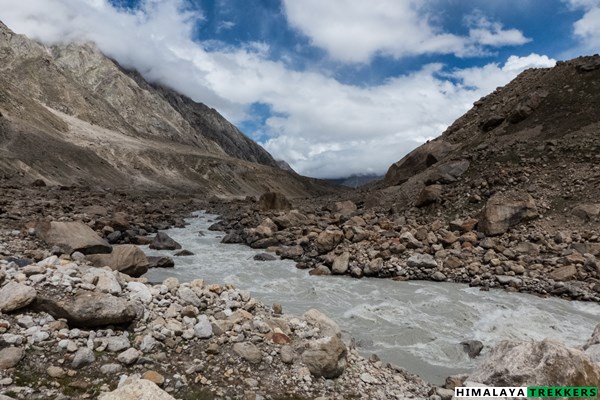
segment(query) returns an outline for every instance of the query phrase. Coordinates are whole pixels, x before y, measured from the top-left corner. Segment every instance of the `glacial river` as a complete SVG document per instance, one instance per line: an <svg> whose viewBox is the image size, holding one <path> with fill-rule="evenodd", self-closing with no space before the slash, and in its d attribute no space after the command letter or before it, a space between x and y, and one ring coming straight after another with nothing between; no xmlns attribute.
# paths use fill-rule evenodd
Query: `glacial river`
<svg viewBox="0 0 600 400"><path fill-rule="evenodd" d="M173 257L176 263L175 269L152 269L145 275L152 283L173 276L183 282L201 278L210 283L229 283L249 292L264 304L280 303L286 313L300 315L311 308L317 308L335 320L346 334L354 338L363 355L377 354L383 361L398 365L430 382L440 384L449 375L470 371L481 356L472 361L463 351L460 342L466 340L480 340L485 346L482 355L498 342L505 339L540 340L547 337L558 339L569 345L577 346L585 342L600 319L600 305L507 292L500 290L483 291L460 284L423 282L419 281L400 282L384 279L356 279L338 276L310 276L307 271L295 269L295 262L287 260L263 262L253 260L253 256L259 252L243 245L221 244L222 232L212 232L207 229L218 217L200 212L188 220L190 224L184 228L171 229L166 232L194 255L185 257ZM144 251L149 255L174 255L169 251L154 251L145 247Z"/></svg>

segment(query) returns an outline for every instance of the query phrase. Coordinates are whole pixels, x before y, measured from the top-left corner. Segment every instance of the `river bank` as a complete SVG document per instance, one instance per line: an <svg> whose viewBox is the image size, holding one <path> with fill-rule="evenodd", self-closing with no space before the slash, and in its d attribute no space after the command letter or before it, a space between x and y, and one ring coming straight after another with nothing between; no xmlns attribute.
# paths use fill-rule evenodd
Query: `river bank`
<svg viewBox="0 0 600 400"><path fill-rule="evenodd" d="M472 218L456 218L437 214L424 217L420 210L414 213L409 209L398 213L376 207L357 206L354 202L323 198L318 203L313 200L296 201L292 211L290 203L270 210L258 201L234 201L224 204L213 202L208 205L210 211L224 217L210 229L225 232L224 243L239 243L278 254L283 258L295 261L298 269L306 269L314 275L347 275L355 278L372 277L400 280L421 280L464 283L487 290L491 288L584 301L600 302L600 233L595 229L550 228L542 219L512 227L506 234L486 235L477 228L478 219Z"/></svg>

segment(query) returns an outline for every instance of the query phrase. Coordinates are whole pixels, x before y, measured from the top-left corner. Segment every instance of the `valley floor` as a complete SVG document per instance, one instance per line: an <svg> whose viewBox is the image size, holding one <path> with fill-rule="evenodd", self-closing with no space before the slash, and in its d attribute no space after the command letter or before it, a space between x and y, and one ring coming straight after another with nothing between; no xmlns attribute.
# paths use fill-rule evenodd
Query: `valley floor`
<svg viewBox="0 0 600 400"><path fill-rule="evenodd" d="M68 187L23 186L3 182L0 200L0 250L3 287L0 291L1 368L0 391L12 398L135 398L156 390L157 398L212 398L270 399L448 398L448 389L435 388L397 366L385 365L376 358L366 360L340 339L337 324L316 310L301 316L284 315L257 302L248 293L227 285L207 285L200 279L184 284L170 277L161 284L148 285L143 278L133 278L119 272L90 267L77 252L70 256L52 256L61 251L39 240L36 220L81 221L114 244L147 244L148 236L172 226L184 226L184 218L197 209L208 209L225 216L210 229L225 231L225 242L243 243L296 260L299 268L310 268L312 274L343 274L407 280L412 279L466 282L484 289L496 288L596 302L600 301L599 266L594 253L599 247L597 232L543 233L523 228L498 237L485 237L475 231L468 221L448 223L441 221L416 221L411 218L357 207L354 203L326 200L297 202L298 211L280 210L260 211L261 203L253 200L218 202L170 193L141 193ZM465 376L449 380L447 388L461 383ZM159 385L149 387L139 376ZM600 380L600 366L595 365L594 372ZM128 376L127 384L117 387Z"/></svg>

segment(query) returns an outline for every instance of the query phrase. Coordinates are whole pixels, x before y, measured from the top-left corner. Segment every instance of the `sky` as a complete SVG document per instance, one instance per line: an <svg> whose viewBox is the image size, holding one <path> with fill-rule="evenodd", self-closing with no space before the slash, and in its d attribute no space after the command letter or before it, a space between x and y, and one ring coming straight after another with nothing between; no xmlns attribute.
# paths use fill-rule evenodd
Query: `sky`
<svg viewBox="0 0 600 400"><path fill-rule="evenodd" d="M278 159L284 160L302 175L321 178L337 178L360 174L384 174L387 168L418 145L441 134L446 127L472 107L473 102L514 78L524 69L552 67L556 61L600 52L600 0L187 0L0 0L0 19L13 30L49 45L66 41L95 42L102 51L126 67L138 69L149 81L161 83L216 109Z"/></svg>

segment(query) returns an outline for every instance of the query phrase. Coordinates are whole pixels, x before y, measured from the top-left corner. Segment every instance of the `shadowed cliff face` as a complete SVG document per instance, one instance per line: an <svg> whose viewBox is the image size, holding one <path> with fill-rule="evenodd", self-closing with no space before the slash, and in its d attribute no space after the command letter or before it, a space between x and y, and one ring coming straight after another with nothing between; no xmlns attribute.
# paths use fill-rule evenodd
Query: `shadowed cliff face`
<svg viewBox="0 0 600 400"><path fill-rule="evenodd" d="M14 33L0 22L0 172L4 177L25 181L41 178L52 184L82 184L153 189L201 190L216 195L256 195L268 190L278 190L293 196L303 196L331 191L326 185L279 169L271 155L222 117L217 111L166 88L146 82L138 73L125 70L104 55L92 44L67 44L47 47Z"/></svg>

